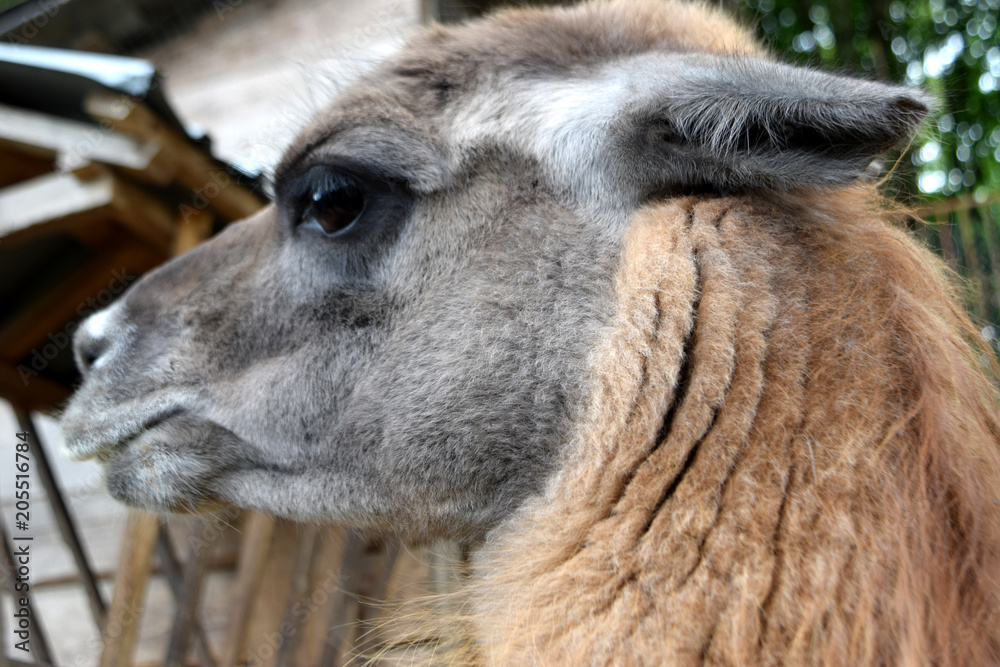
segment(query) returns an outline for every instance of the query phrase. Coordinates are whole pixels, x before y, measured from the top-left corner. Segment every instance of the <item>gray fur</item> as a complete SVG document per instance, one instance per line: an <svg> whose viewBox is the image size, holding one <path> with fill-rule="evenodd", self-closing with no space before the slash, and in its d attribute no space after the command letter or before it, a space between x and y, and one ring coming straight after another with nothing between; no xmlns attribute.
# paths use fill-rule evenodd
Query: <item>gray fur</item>
<svg viewBox="0 0 1000 667"><path fill-rule="evenodd" d="M613 279L625 228L634 212L652 199L695 190L781 189L842 184L863 177L872 159L914 130L927 109L922 93L743 57L674 51L669 43L641 48L609 38L592 49L579 49L577 27L551 19L554 43L538 54L533 25L524 26L523 44L485 23L417 37L405 51L348 90L290 148L276 175L277 203L145 277L95 326L81 327L75 345L86 379L63 417L70 453L105 460L110 493L131 505L169 511L215 500L294 517L381 527L413 537L439 535L467 539L479 537L544 484L582 408L591 380L590 355L614 311ZM350 239L326 238L297 226L296 185L315 164L359 176L375 188L360 231Z"/></svg>

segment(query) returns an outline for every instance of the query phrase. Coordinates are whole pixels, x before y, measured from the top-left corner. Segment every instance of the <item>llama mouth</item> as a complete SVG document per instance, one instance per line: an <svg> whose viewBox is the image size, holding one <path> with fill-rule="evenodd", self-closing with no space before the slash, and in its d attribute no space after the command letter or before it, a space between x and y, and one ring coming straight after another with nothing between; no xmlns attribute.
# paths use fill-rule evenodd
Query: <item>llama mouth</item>
<svg viewBox="0 0 1000 667"><path fill-rule="evenodd" d="M115 454L121 451L132 443L141 439L143 435L157 428L169 420L184 414L184 408L176 407L154 416L143 422L135 432L110 444L103 447L89 458L95 458L103 464L107 464Z"/></svg>
<svg viewBox="0 0 1000 667"><path fill-rule="evenodd" d="M136 409L133 405L128 404L100 411L100 418L83 417L84 407L72 405L63 416L61 427L66 438L63 453L70 459L80 461L96 459L102 463L107 463L113 456L145 433L181 416L188 411L182 406L172 402L164 407L151 410Z"/></svg>
<svg viewBox="0 0 1000 667"><path fill-rule="evenodd" d="M218 493L218 479L244 466L246 461L236 453L245 448L247 444L226 428L210 420L192 416L183 410L165 412L144 422L148 427L129 440L117 446L103 457L106 486L112 497L131 506L153 511L179 513L197 513L225 505Z"/></svg>

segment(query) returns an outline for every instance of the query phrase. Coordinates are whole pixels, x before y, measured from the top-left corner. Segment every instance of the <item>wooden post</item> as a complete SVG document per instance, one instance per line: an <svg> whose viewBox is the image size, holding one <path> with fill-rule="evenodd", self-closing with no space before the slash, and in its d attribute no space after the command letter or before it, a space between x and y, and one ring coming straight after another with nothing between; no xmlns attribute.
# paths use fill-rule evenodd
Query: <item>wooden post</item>
<svg viewBox="0 0 1000 667"><path fill-rule="evenodd" d="M187 560L185 564L181 593L177 598L176 611L165 663L166 667L185 667L191 637L197 627L197 613L205 573L213 550L211 532L218 529L218 522L208 519L203 519L198 521L190 540Z"/></svg>
<svg viewBox="0 0 1000 667"><path fill-rule="evenodd" d="M992 208L989 204L978 207L980 221L987 247L990 276L983 282L986 287L988 305L983 315L986 319L995 320L995 315L1000 307L1000 303L997 303L997 296L1000 292L1000 242L998 242L996 222L992 215Z"/></svg>
<svg viewBox="0 0 1000 667"><path fill-rule="evenodd" d="M126 667L131 664L137 642L139 625L142 614L148 578L151 570L153 549L160 526L159 516L139 511L132 511L129 515L127 527L124 534L118 569L115 575L113 599L104 632L104 648L100 663L100 667Z"/></svg>
<svg viewBox="0 0 1000 667"><path fill-rule="evenodd" d="M308 596L314 568L321 544L319 527L312 524L303 524L299 529L298 551L291 575L290 587L286 601L284 615L279 631L282 637L276 658L276 666L281 667L294 667L296 652L300 644L304 625L307 618L303 618L300 610L304 608Z"/></svg>
<svg viewBox="0 0 1000 667"><path fill-rule="evenodd" d="M244 514L244 537L242 541L237 568L237 574L231 608L232 612L223 650L221 667L236 667L240 660L250 615L262 580L263 569L267 560L275 525L274 519L262 513L249 511Z"/></svg>
<svg viewBox="0 0 1000 667"><path fill-rule="evenodd" d="M161 526L156 545L156 555L162 571L168 581L175 600L179 601L183 599L184 592L184 575L179 561L174 551L166 526ZM201 667L215 667L215 663L206 634L202 625L196 618L194 629L198 659Z"/></svg>
<svg viewBox="0 0 1000 667"><path fill-rule="evenodd" d="M982 279L980 269L979 255L976 246L976 236L975 229L972 223L970 211L967 207L956 211L956 217L960 235L966 270L966 276L976 291L976 300L971 304L975 315L981 318L988 314L989 302L989 291Z"/></svg>
<svg viewBox="0 0 1000 667"><path fill-rule="evenodd" d="M123 537L123 543L118 570L115 576L113 599L104 635L104 646L100 667L125 667L131 664L138 638L139 620L142 613L146 589L152 566L152 558L160 527L160 517L144 512L134 511L130 513L127 529ZM196 215L187 216L179 220L173 247L175 254L181 254L193 248L211 234L211 219L208 213L202 212Z"/></svg>

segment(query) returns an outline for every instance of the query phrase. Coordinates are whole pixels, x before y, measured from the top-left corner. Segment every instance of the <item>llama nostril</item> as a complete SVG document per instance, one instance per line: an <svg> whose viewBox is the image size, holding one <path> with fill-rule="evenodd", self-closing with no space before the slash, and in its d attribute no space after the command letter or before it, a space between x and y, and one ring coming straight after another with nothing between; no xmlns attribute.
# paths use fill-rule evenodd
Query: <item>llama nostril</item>
<svg viewBox="0 0 1000 667"><path fill-rule="evenodd" d="M82 374L86 374L91 371L108 348L107 339L102 337L99 338L91 336L85 329L80 329L74 337L74 350L77 365Z"/></svg>
<svg viewBox="0 0 1000 667"><path fill-rule="evenodd" d="M75 359L79 370L85 375L99 364L102 357L108 350L110 346L110 339L107 326L110 313L110 309L95 314L83 321L74 336L73 346Z"/></svg>

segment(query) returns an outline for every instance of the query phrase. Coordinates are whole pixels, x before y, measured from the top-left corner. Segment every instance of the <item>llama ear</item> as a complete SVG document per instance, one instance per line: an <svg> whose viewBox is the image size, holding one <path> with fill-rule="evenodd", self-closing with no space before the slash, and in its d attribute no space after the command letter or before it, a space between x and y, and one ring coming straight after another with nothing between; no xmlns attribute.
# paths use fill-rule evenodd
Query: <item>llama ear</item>
<svg viewBox="0 0 1000 667"><path fill-rule="evenodd" d="M763 60L733 59L702 55L677 57L670 65L663 92L642 123L648 148L659 156L652 161L659 165L666 183L733 189L748 187L782 188L845 184L868 173L874 160L915 131L931 107L930 98L920 91L829 74Z"/></svg>

